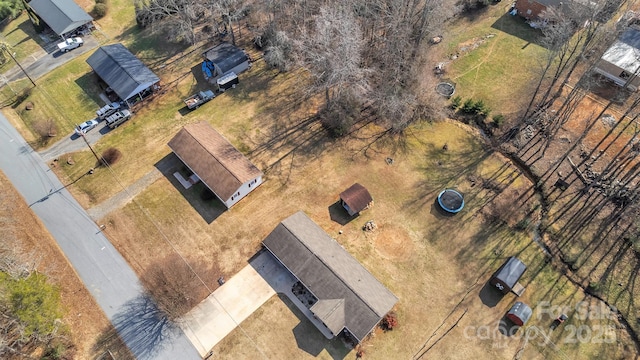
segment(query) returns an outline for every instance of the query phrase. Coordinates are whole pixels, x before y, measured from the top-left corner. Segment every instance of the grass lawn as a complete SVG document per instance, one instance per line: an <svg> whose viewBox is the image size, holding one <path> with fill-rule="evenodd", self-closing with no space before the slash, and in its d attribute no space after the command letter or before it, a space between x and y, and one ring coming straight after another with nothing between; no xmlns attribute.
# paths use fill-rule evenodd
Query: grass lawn
<svg viewBox="0 0 640 360"><path fill-rule="evenodd" d="M456 21L449 32L452 36L444 40L443 45L447 55L458 54L457 60L448 60L446 77L452 79L456 84L456 95L465 99L484 100L492 110L493 114L501 113L506 116L517 113L529 99L526 94L530 94L547 50L537 44L539 31L531 28L520 18L507 14L508 4L498 3L495 5L487 7L482 15L472 18L462 18Z"/></svg>
<svg viewBox="0 0 640 360"><path fill-rule="evenodd" d="M344 139L331 140L315 119L315 99L300 100L302 72L278 74L259 61L240 77L241 85L194 111L185 113L182 99L205 86L198 82L201 47L184 48L167 44L161 36L136 29L131 1L113 0L107 17L98 21L101 31L114 41L122 41L161 77L164 91L126 123L103 137L94 147L98 153L115 146L124 157L109 169L99 167L93 175L80 177L97 162L89 150L72 154L75 165L61 164L55 171L83 206L89 208L107 200L172 158L167 143L183 125L203 120L210 123L265 172L265 183L227 212L219 203L200 199L201 184L184 191L168 172L124 206L99 221L107 225L105 233L144 281L154 268L167 265L177 250L206 283L179 283L192 297L204 298L220 276L232 277L260 247L260 242L281 220L302 209L399 297L399 328L387 333L378 332L363 345L370 358L512 358L521 351L525 358L626 358L632 349L614 320L572 318L566 325L593 327L613 325L616 338L623 344L571 342L571 334L560 329L549 335L551 342L527 341L521 336L506 337L496 332L499 321L516 299L512 294L495 303L483 284L508 256L517 255L530 267L522 280L528 289L521 299L534 307L542 301L572 307L582 301L593 301L546 262L528 224L539 220L531 185L515 168L476 139L480 136L454 122L421 122L410 127L404 136L380 136L384 130L369 124ZM439 48L448 54L460 53L460 57L447 66L447 76L457 83L457 95L485 100L495 113L515 114L524 101L539 58L547 51L535 44L534 31L507 13L500 3L478 18L458 20ZM261 352L275 358L318 357L322 358L351 356L335 342L325 341L288 301L275 297L214 349L216 356L257 357ZM45 117L53 119L59 127L58 139L70 132L74 123L90 118L100 102L84 56L43 77L28 99L37 106L33 111L15 108L28 126ZM375 207L343 225L331 219L339 193L357 181L366 186L375 198ZM455 187L465 194L466 210L454 217L442 216L434 206L435 196L446 187ZM547 330L552 317L537 313L530 323ZM372 218L379 227L374 233L364 233L360 227ZM478 330L489 329L488 337Z"/></svg>
<svg viewBox="0 0 640 360"><path fill-rule="evenodd" d="M18 62L20 62L35 52L42 49L44 43L37 34L26 12L23 13L3 27L0 32L4 39L3 39L10 47L15 54L14 56ZM15 63L10 57L8 61L4 64L0 66L0 74L17 65Z"/></svg>
<svg viewBox="0 0 640 360"><path fill-rule="evenodd" d="M123 154L123 159L112 167L113 174L107 169L101 168L95 173L99 176L85 177L77 182L73 190L74 194L87 207L99 203L123 189L120 185L128 186L153 169L153 164L161 160L170 150L166 145L182 126L192 122L207 120L223 134L231 139L239 149L248 149L251 144L239 134L248 136L252 133L259 133L267 129L272 118L270 97L274 90L281 93L282 89L271 90L268 80L276 74L272 71L265 69L263 63L258 63L247 73L241 76L242 85L236 91L223 94L195 111L182 114L184 106L181 100L191 94L194 90L198 86L190 75L158 98L148 107L138 111L131 120L112 131L93 147L99 153L110 147L117 147ZM95 166L95 157L88 151L72 154L75 161L74 166L64 165L59 168L59 175L68 182L75 180L89 168ZM284 88L296 80L294 74L280 76L284 81L279 85ZM229 119L246 119L245 123L228 121ZM259 154L255 154L256 161L260 163ZM262 107L259 117L257 107ZM265 153L273 149L264 149Z"/></svg>
<svg viewBox="0 0 640 360"><path fill-rule="evenodd" d="M126 0L110 0L108 3L108 11L106 16L95 21L97 28L107 36L107 37L116 41L122 41L132 30L133 32L136 25L135 19L134 2Z"/></svg>
<svg viewBox="0 0 640 360"><path fill-rule="evenodd" d="M68 136L72 133L75 125L89 119L95 117L95 110L99 107L98 88L97 84L89 74L90 68L84 60L90 55L86 54L69 62L53 72L38 80L38 86L30 90L28 97L23 101L14 105L13 108L30 130L35 134L35 129L37 123L52 121L58 130L56 136L47 139L49 144ZM32 110L26 110L26 105L30 101L34 106ZM44 143L34 143L35 148L43 147ZM28 83L28 80L22 80L21 83Z"/></svg>
<svg viewBox="0 0 640 360"><path fill-rule="evenodd" d="M127 206L108 215L102 222L108 223L106 233L142 276L175 248L188 259L210 287L219 276L230 277L258 250L260 241L283 219L299 209L304 211L400 298L397 308L401 325L393 332L379 333L365 343L367 356L373 358L408 358L429 347L465 309L469 309L457 328L429 350L429 356L495 358L511 358L521 348L522 340L498 336L487 339L475 334L474 329L483 326L495 329L499 320L516 299L511 294L493 306L485 305L479 295L490 274L510 255L519 255L530 267L522 282L528 287L522 300L532 305L544 300L563 305L575 304L585 296L546 264L540 248L531 240L529 232L514 231L507 223L517 223L533 205L516 200L527 195L529 184L499 157L487 151L456 123L425 123L410 130L409 136L402 141L387 139L371 145L366 155L359 151L366 143L354 137L322 145L323 151L296 151L285 158L273 157L281 166L270 166L264 184L230 211L222 212L211 223L202 216L203 208L220 206L199 200L199 189L182 190L171 177L159 179ZM217 354L252 356L260 352L285 357L332 357L339 348L334 342L326 341L287 303L275 297L230 335L213 350ZM339 192L357 180L365 185L375 197L374 207L344 226L331 220L330 212ZM440 189L449 186L461 189L468 200L467 208L456 217L443 217L434 208L434 199ZM596 359L603 354L620 357L617 345L562 346L566 334L558 331L553 339L566 354ZM510 185L499 195L471 182L472 178ZM525 349L530 358L550 358L545 346L532 341ZM378 224L378 230L370 235L360 229L371 218ZM547 328L551 318L533 319L531 324ZM381 129L366 128L357 137L362 139ZM509 221L488 221L494 218L494 207ZM394 157L394 165L386 165L385 157ZM450 148L446 152L441 149L446 142ZM438 326L444 322L445 326L438 332ZM428 339L435 330L437 337ZM194 290L197 284L188 284Z"/></svg>

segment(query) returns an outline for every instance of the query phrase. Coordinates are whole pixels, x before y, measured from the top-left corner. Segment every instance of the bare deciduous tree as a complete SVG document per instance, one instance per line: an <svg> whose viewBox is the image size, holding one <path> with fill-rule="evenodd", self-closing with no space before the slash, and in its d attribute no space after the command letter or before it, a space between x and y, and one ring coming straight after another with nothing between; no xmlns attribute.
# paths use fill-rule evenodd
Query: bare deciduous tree
<svg viewBox="0 0 640 360"><path fill-rule="evenodd" d="M135 0L134 4L136 11L136 20L141 27L151 26L154 29L161 29L167 31L169 38L187 42L192 44L197 41L195 32L195 28L204 18L206 14L206 7L200 2L192 0Z"/></svg>

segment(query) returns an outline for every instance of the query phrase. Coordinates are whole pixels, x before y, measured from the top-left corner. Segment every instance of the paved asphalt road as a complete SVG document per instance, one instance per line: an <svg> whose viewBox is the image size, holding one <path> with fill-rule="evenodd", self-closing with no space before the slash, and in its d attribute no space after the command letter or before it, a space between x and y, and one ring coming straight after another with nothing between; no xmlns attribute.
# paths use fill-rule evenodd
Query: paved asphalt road
<svg viewBox="0 0 640 360"><path fill-rule="evenodd" d="M202 359L196 350L181 330L161 318L153 302L143 295L143 290L136 275L123 258L114 248L96 225L45 164L40 156L34 151L8 122L4 116L0 113L0 168L21 194L55 239L78 274L127 345L138 359L156 359L179 360Z"/></svg>
<svg viewBox="0 0 640 360"><path fill-rule="evenodd" d="M36 52L31 56L20 61L20 63L28 75L33 79L37 79L74 58L80 55L93 50L99 45L96 39L92 36L83 36L84 46L80 47L65 53L60 52L57 47L57 43L49 43L42 49ZM15 81L26 77L24 73L19 67L15 66L7 71L4 75L5 79L9 81Z"/></svg>
<svg viewBox="0 0 640 360"><path fill-rule="evenodd" d="M104 134L108 133L111 129L107 126L105 121L100 121L97 127L89 131L85 136L87 143L78 135L72 131L68 136L64 137L54 144L46 149L40 152L40 155L45 162L49 162L54 159L62 155L82 150L88 149L87 142L88 142L92 145L98 141Z"/></svg>

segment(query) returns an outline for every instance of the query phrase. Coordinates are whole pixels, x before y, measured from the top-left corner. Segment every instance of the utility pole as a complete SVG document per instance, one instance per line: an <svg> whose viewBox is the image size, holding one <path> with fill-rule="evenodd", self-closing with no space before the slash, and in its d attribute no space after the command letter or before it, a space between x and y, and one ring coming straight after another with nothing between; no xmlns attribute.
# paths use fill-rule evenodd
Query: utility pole
<svg viewBox="0 0 640 360"><path fill-rule="evenodd" d="M98 163L100 164L104 164L104 160L99 157L90 144L86 138L84 132L83 134L81 131L80 136L85 142L95 157Z"/></svg>
<svg viewBox="0 0 640 360"><path fill-rule="evenodd" d="M32 79L21 65L14 56L12 52L7 46L6 44L2 44L2 49L8 53L9 55L22 71L29 80L30 80L34 87L36 87L36 85L33 79Z"/></svg>

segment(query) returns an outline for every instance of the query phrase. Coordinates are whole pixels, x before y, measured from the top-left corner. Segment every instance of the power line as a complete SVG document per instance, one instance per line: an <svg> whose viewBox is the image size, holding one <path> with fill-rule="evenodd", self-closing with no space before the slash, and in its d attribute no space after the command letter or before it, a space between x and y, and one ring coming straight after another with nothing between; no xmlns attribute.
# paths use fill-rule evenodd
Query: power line
<svg viewBox="0 0 640 360"><path fill-rule="evenodd" d="M81 136L99 163L106 167L109 171L111 175L121 188L125 192L132 198L132 202L141 210L144 215L152 224L161 235L163 239L180 258L207 290L210 297L213 293L213 291L200 276L186 259L178 250L165 233L161 229L157 223L147 211L138 203L120 180L115 172L110 165L100 157L97 154L86 138L82 134ZM230 313L214 295L213 298L243 334L253 345L263 358L268 359L268 357L257 344L242 327ZM39 87L43 94L50 99L52 103L57 104L58 103L43 87ZM71 120L64 116L62 116L68 123L73 124ZM58 106L54 106L57 112L61 113ZM33 80L29 77L34 85Z"/></svg>
<svg viewBox="0 0 640 360"><path fill-rule="evenodd" d="M268 356L262 351L258 345L242 327L218 299L213 295L213 291L178 250L168 237L162 230L157 223L148 212L148 211L137 202L132 195L120 180L109 164L105 162L105 165L110 172L113 178L127 194L132 198L132 202L138 207L161 235L163 239L172 249L175 252L207 290L209 294L223 310L232 320L236 327L240 329L245 336L253 345L263 358L268 359Z"/></svg>

